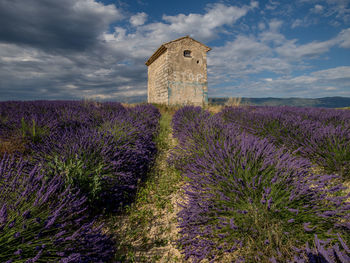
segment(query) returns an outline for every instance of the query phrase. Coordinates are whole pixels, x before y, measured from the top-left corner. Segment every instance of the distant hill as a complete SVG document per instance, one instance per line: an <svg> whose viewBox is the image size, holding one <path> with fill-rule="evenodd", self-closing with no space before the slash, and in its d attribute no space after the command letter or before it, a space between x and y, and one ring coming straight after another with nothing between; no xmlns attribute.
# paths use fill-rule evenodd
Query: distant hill
<svg viewBox="0 0 350 263"><path fill-rule="evenodd" d="M287 106L308 107L314 107L335 108L350 107L350 97L328 97L311 99L303 98L246 98L242 97L241 104L245 105L260 106L283 106L283 105ZM223 105L227 102L229 98L209 98L209 103L216 105Z"/></svg>

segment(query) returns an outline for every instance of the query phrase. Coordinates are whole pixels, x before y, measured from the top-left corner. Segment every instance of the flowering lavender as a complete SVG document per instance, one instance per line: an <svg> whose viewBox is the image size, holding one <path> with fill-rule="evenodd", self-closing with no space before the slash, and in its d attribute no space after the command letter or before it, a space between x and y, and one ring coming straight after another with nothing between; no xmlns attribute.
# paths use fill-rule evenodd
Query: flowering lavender
<svg viewBox="0 0 350 263"><path fill-rule="evenodd" d="M11 139L11 135L21 139L25 145L24 155L34 165L40 165L41 169L45 171L46 176L62 175L65 179L65 184L79 188L81 193L87 196L90 210L118 209L121 205L131 201L137 188L138 182L144 179L155 157L156 149L153 139L158 130L158 125L160 114L156 107L149 105L141 105L130 108L125 108L119 103L109 102L103 103L64 101L36 101L32 102L6 102L0 103L0 124L4 127L0 136Z"/></svg>
<svg viewBox="0 0 350 263"><path fill-rule="evenodd" d="M349 202L340 194L344 188L330 179L338 177L334 175L318 175L310 173L311 164L308 160L291 155L285 148L278 148L266 139L260 139L243 131L240 125L223 123L220 116L201 115L201 121L193 117L194 123L201 123L201 129L193 129L194 125L191 120L181 121L181 116L186 116L186 112L173 116L180 119L172 122L175 134L179 139L180 144L174 152L171 161L186 179L185 194L185 202L181 204L182 209L178 214L181 237L179 241L186 259L198 262L204 259L219 261L222 256L238 261L238 255L251 262L267 261L270 257L279 262L286 262L294 256L291 247L303 247L307 241L311 243L315 234L322 238L330 239L330 243L335 244L335 234L339 233L348 243L349 239L346 234L350 227L346 222L349 218ZM189 109L192 115L193 110Z"/></svg>
<svg viewBox="0 0 350 263"><path fill-rule="evenodd" d="M52 262L105 262L112 259L114 254L114 244L110 237L102 233L101 228L85 216L86 207L85 203L86 199L74 191L68 186L62 191L64 183L60 175L48 178L41 172L38 166L31 166L25 161L15 159L9 156L4 156L0 161L0 262Z"/></svg>
<svg viewBox="0 0 350 263"><path fill-rule="evenodd" d="M119 103L109 102L105 103L58 101L36 101L34 102L8 102L0 103L0 137L10 141L20 140L26 149L9 157L5 150L0 156L0 194L0 262L22 261L27 262L107 262L113 259L114 243L109 236L102 234L102 227L91 217L107 210L115 210L132 201L140 181L144 179L155 157L156 149L154 138L158 130L160 113L153 105L141 105L127 109Z"/></svg>
<svg viewBox="0 0 350 263"><path fill-rule="evenodd" d="M183 137L188 141L191 136L196 136L195 131L202 129L205 124L203 121L211 115L206 111L204 111L201 107L189 106L185 106L180 109L176 111L172 119L173 135L181 141L182 141Z"/></svg>
<svg viewBox="0 0 350 263"><path fill-rule="evenodd" d="M349 111L341 110L286 107L259 107L231 108L227 107L219 115L228 123L234 123L238 125L240 129L263 138L266 138L277 146L283 146L322 167L329 173L337 173L345 179L350 176L350 116Z"/></svg>
<svg viewBox="0 0 350 263"><path fill-rule="evenodd" d="M159 112L154 106L144 105L130 109L120 110L121 114L116 114L112 111L104 113L106 119L100 126L94 127L66 128L52 134L43 142L39 144L32 143L30 147L32 152L31 159L36 163L40 163L42 167L48 174L61 174L65 179L67 185L72 185L79 188L81 192L88 197L88 203L91 211L98 212L105 210L118 210L122 205L130 202L134 196L139 181L144 179L150 166L154 160L156 149L153 137L158 130Z"/></svg>
<svg viewBox="0 0 350 263"><path fill-rule="evenodd" d="M302 263L315 262L325 262L329 263L334 262L338 262L345 263L350 262L350 250L338 233L337 237L339 242L333 245L329 245L330 241L320 240L315 233L314 242L314 247L310 248L308 243L306 243L306 246L302 248L292 248L296 252L291 262L298 262Z"/></svg>
<svg viewBox="0 0 350 263"><path fill-rule="evenodd" d="M28 101L24 102L20 101L8 101L6 102L0 102L0 138L17 137L31 140L35 142L40 142L48 135L59 132L63 129L70 128L75 130L84 127L95 127L101 125L104 121L119 115L123 115L126 110L120 103L90 103L75 101Z"/></svg>

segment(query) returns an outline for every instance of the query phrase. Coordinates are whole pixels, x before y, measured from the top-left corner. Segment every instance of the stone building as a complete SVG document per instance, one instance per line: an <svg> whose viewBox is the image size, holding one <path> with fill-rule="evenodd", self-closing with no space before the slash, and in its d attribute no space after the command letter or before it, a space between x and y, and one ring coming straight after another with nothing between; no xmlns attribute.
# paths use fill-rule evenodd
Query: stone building
<svg viewBox="0 0 350 263"><path fill-rule="evenodd" d="M148 67L148 102L170 105L184 104L199 105L208 104L207 64L206 53L212 49L188 36L181 38L162 44L152 56L145 63Z"/></svg>

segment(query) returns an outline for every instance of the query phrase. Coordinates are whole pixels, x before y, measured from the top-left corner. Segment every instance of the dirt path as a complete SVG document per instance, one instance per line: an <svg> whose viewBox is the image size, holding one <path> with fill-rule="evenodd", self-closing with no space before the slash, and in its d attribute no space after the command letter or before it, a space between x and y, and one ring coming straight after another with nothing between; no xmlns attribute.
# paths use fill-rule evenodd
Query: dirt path
<svg viewBox="0 0 350 263"><path fill-rule="evenodd" d="M176 247L176 241L178 237L177 216L176 216L180 209L177 202L181 201L181 188L182 182L178 182L176 186L171 186L172 180L171 178L177 178L178 176L174 170L168 165L167 160L172 149L176 144L170 131L168 136L169 148L167 151L161 153L158 157L156 165L158 176L161 177L161 181L166 180L170 187L174 187L173 191L166 193L168 194L162 195L164 199L169 200L164 209L155 209L153 210L155 217L153 224L150 228L148 234L148 238L156 243L157 239L168 240L162 246L154 246L148 251L145 254L149 256L155 256L158 258L155 262L181 262L182 255ZM155 191L155 195L160 194ZM167 178L171 179L168 181Z"/></svg>
<svg viewBox="0 0 350 263"><path fill-rule="evenodd" d="M162 115L160 132L157 141L157 145L159 152L156 159L155 164L151 171L148 179L140 189L135 202L122 216L116 216L110 221L109 226L118 238L118 251L116 259L122 262L184 262L183 258L180 252L176 247L176 241L178 237L177 218L176 214L181 210L177 203L181 200L182 193L181 188L183 183L179 174L168 164L167 160L172 150L176 145L176 141L172 136L172 131L170 125L171 115L166 113Z"/></svg>

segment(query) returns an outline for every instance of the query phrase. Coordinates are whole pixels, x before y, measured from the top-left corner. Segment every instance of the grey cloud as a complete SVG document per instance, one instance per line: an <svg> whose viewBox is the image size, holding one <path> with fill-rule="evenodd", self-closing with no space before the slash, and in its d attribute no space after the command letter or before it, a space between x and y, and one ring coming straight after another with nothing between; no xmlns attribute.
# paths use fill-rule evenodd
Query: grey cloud
<svg viewBox="0 0 350 263"><path fill-rule="evenodd" d="M49 54L34 48L5 44L0 45L0 46L0 55L8 54L0 57L0 100L11 100L23 98L28 99L71 99L92 98L114 100L133 100L133 97L140 99L145 100L147 88L147 71L146 67L142 62L137 65L127 65L120 63L112 57L122 56L117 54L102 45L94 51L81 53L71 53L66 56L55 54ZM130 92L131 88L135 93Z"/></svg>
<svg viewBox="0 0 350 263"><path fill-rule="evenodd" d="M338 42L334 39L329 40L321 42L316 41L302 45L297 45L295 40L286 41L286 43L281 46L277 47L276 50L280 55L292 60L299 60L307 58L316 58L325 53L333 46Z"/></svg>
<svg viewBox="0 0 350 263"><path fill-rule="evenodd" d="M99 35L106 30L110 22L120 19L123 15L112 5L107 6L90 0L61 0L57 1L47 0L0 0L0 41L10 43L23 44L37 47L41 49L52 50L56 49L75 50L84 50L95 43Z"/></svg>
<svg viewBox="0 0 350 263"><path fill-rule="evenodd" d="M350 85L350 67L344 66L342 67L337 67L319 71L312 72L308 74L293 77L289 76L283 76L275 79L247 80L237 85L227 83L224 87L219 90L212 90L210 96L216 96L221 95L220 93L222 89L226 96L232 96L233 93L236 96L247 96L247 94L254 94L250 97L302 97L309 98L333 96L343 96L350 97L350 91L347 89Z"/></svg>
<svg viewBox="0 0 350 263"><path fill-rule="evenodd" d="M326 53L334 46L339 46L344 48L348 47L349 38L348 29L343 30L335 37L325 41L314 41L303 44L298 44L297 39L287 39L279 30L281 22L277 20L273 20L269 24L269 28L264 31L258 33L256 37L243 34L238 35L235 40L226 42L224 46L216 47L208 54L209 78L209 85L215 87L209 90L209 96L247 96L247 94L253 94L258 97L275 96L285 97L286 96L304 96L308 97L324 95L325 96L334 95L345 96L346 92L344 92L350 84L349 81L349 67L339 67L323 71L318 71L308 75L296 77L290 77L297 71L308 69L308 72L312 67L310 61L312 59L317 58ZM264 72L276 77L263 79L260 74L264 75ZM318 93L314 93L316 88Z"/></svg>
<svg viewBox="0 0 350 263"><path fill-rule="evenodd" d="M327 52L333 47L337 45L343 48L350 48L350 28L342 30L336 37L325 41L313 41L302 45L298 45L296 39L290 40L285 40L284 43L276 48L277 53L284 57L288 58L290 60L294 60L311 59L316 58L323 54Z"/></svg>
<svg viewBox="0 0 350 263"><path fill-rule="evenodd" d="M146 87L147 69L144 64L145 56L135 58L124 48L115 48L107 42L102 39L111 22L122 18L121 12L113 5L106 6L93 0L63 0L59 1L43 0L28 0L24 6L23 1L13 0L15 1L0 0L0 100L29 99L78 99L95 97L99 99L120 100L146 99Z"/></svg>
<svg viewBox="0 0 350 263"><path fill-rule="evenodd" d="M288 62L276 56L274 49L263 41L253 37L249 37L242 35L238 35L236 39L231 42L227 42L225 46L219 47L213 47L213 50L208 55L209 81L215 85L220 83L229 82L233 79L239 79L243 81L251 75L260 73L266 71L281 74L286 74L291 71L293 66Z"/></svg>

